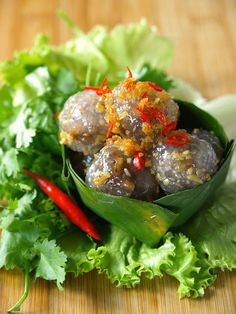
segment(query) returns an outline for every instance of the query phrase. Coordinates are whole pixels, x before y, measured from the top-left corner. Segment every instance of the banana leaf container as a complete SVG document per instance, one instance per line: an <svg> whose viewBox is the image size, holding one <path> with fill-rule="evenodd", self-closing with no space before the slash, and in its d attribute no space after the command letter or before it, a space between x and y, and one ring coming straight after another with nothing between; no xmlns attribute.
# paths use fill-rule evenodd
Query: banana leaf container
<svg viewBox="0 0 236 314"><path fill-rule="evenodd" d="M215 135L219 138L224 149L224 155L218 170L210 181L191 189L186 190L159 198L152 203L119 196L115 196L95 191L84 182L73 169L69 159L67 159L67 164L69 172L73 179L81 199L84 204L99 216L112 224L116 225L146 244L150 246L156 246L161 239L168 230L182 225L207 203L214 195L218 187L222 185L228 172L231 158L233 151L234 142L228 139L223 128L217 120L209 114L190 103L178 100L175 100L178 104L180 108L180 119L177 127L189 130L196 128L202 128L209 131L213 131Z"/></svg>

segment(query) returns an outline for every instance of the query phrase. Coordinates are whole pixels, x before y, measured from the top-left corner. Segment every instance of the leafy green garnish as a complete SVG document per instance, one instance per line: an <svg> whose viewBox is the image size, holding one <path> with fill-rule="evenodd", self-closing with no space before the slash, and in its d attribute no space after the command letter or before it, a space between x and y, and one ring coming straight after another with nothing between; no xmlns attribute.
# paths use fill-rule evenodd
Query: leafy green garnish
<svg viewBox="0 0 236 314"><path fill-rule="evenodd" d="M145 244L138 241L133 237L115 226L111 226L111 231L108 233L103 245L95 249L91 249L88 253L88 258L94 262L96 268L101 272L105 272L110 280L118 286L133 287L140 283L142 273L151 280L155 277L161 277L166 273L176 278L180 284L178 291L180 297L192 296L197 297L204 295L204 289L215 280L215 275L211 273L211 267L206 259L199 259L198 252L187 237L182 234L176 235L168 233L164 236L162 245L157 248L151 248Z"/></svg>
<svg viewBox="0 0 236 314"><path fill-rule="evenodd" d="M169 78L165 72L155 68L151 67L149 63L145 63L138 71L134 73L134 77L138 80L143 81L150 81L158 85L167 91L174 87L174 79L173 81L170 77Z"/></svg>
<svg viewBox="0 0 236 314"><path fill-rule="evenodd" d="M208 210L199 212L193 221L186 225L183 229L187 236L191 238L195 246L202 250L207 256L209 263L212 267L218 267L222 269L227 269L231 270L236 267L236 214L235 210L236 206L236 181L232 184L223 186L218 191L218 193L214 200L214 202L208 205Z"/></svg>
<svg viewBox="0 0 236 314"><path fill-rule="evenodd" d="M94 262L88 258L88 252L97 246L94 241L77 228L73 227L67 231L58 239L58 243L67 257L66 272L73 272L75 276L77 276L82 273L91 271L94 267Z"/></svg>
<svg viewBox="0 0 236 314"><path fill-rule="evenodd" d="M144 20L137 24L119 25L109 32L105 27L97 26L85 35L66 15L61 14L75 34L75 38L61 46L55 48L49 44L46 35L39 35L36 39L34 47L29 51L16 52L14 60L3 62L0 66L0 75L4 83L0 90L0 188L1 214L0 266L7 269L20 268L25 274L25 288L22 297L10 311L19 310L29 291L29 274L56 282L60 289L67 272L72 272L77 275L95 268L104 273L119 286L132 287L140 282L143 273L149 279L166 273L174 277L180 282L179 291L180 296L203 296L205 288L215 280L216 267L231 269L235 268L235 216L233 210L235 206L235 191L230 185L221 189L222 195L183 226L180 233L167 233L156 248L150 247L114 225L100 224L103 237L103 243L96 243L81 231L72 226L51 200L46 197L30 179L23 174L23 169L28 168L52 181L60 187L74 195L72 180L65 176L61 176L62 167L61 148L58 142L58 123L54 116L60 112L66 99L87 85L99 85L106 75L112 87L127 75L125 67L129 66L137 79L152 81L166 89L180 89L178 81L169 78L164 72L172 61L173 51L172 41L159 35L156 29L148 25ZM223 131L215 124L216 132L229 154L225 156L226 161L222 167L226 167L230 159L230 149ZM188 99L199 105L204 104L204 99L188 88ZM231 120L223 125L235 135ZM158 207L158 211L163 217L168 215L159 206L150 204ZM177 214L169 211L169 224ZM235 178L235 168L232 167L231 183ZM234 106L231 98L228 117ZM175 95L186 95L186 85L183 92ZM225 171L218 182L224 178ZM213 106L206 107L211 111ZM222 116L219 111L218 118Z"/></svg>
<svg viewBox="0 0 236 314"><path fill-rule="evenodd" d="M64 252L60 251L60 248L56 244L55 240L48 241L46 238L43 242L36 242L34 246L35 254L40 258L37 264L36 273L36 278L39 277L43 278L47 280L56 280L58 288L62 290L61 283L64 283L66 273L65 268L67 258Z"/></svg>

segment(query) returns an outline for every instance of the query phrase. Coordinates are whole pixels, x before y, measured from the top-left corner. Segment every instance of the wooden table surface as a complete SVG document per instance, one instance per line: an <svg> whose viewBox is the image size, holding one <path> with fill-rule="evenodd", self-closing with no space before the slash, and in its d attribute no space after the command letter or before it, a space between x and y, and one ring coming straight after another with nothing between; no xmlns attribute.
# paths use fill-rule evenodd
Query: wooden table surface
<svg viewBox="0 0 236 314"><path fill-rule="evenodd" d="M176 42L176 54L174 64L169 72L174 75L187 80L200 90L207 97L212 98L227 93L236 93L236 0L230 0L139 0L104 0L100 1L96 0L0 0L0 60L11 58L14 50L31 47L34 35L41 31L49 35L52 43L57 44L69 39L72 35L65 25L57 18L55 12L57 8L63 8L78 24L85 31L97 23L104 24L110 27L120 22L125 23L139 21L142 16L146 17L149 22L158 26L161 33L173 37ZM207 290L205 298L199 300L179 299L176 293L177 284L174 279L167 277L150 281L146 280L136 289L119 289L110 284L104 275L99 275L94 271L75 279L69 276L64 284L65 292L59 292L54 285L42 280L32 281L30 294L22 309L22 313L65 314L87 314L104 313L111 314L150 313L167 314L189 313L232 314L236 313L236 272L225 272L220 274L214 286ZM23 278L18 271L8 272L0 270L0 314L4 313L17 300L21 293L23 285Z"/></svg>

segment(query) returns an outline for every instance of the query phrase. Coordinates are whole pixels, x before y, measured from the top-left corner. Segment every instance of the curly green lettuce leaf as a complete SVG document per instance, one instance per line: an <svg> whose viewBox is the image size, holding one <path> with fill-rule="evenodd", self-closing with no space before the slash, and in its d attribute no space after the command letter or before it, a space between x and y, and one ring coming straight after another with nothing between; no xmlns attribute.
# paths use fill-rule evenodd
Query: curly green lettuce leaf
<svg viewBox="0 0 236 314"><path fill-rule="evenodd" d="M140 242L122 230L112 225L111 230L107 235L104 240L103 246L91 249L88 253L88 258L94 261L96 268L101 272L105 272L110 280L118 286L133 287L141 282L141 274L144 274L147 278L152 279L155 277L161 277L165 274L169 274L177 279L180 285L178 291L180 297L190 296L195 297L203 296L205 288L211 284L215 280L215 276L211 271L211 267L201 255L201 261L198 256L198 252L187 237L182 234L177 234L167 233L163 239L163 243L158 248L152 248Z"/></svg>
<svg viewBox="0 0 236 314"><path fill-rule="evenodd" d="M234 115L236 111L236 95L233 94L221 96L211 100L208 100L201 95L201 93L188 83L182 80L178 79L173 79L174 83L171 88L170 92L175 98L187 101L194 103L202 109L208 112L221 122L221 123L225 128L225 130L229 138L236 138L236 127L234 119Z"/></svg>
<svg viewBox="0 0 236 314"><path fill-rule="evenodd" d="M236 217L235 209L236 207L236 181L236 152L235 149L227 177L226 184L219 189L217 195L211 203L210 203L184 226L180 229L193 241L193 243L202 253L202 255L207 256L207 262L214 268L228 269L230 270L236 268ZM231 138L236 138L235 116L236 108L236 95L227 95L208 101L202 97L200 93L184 81L176 80L172 93L183 99L194 100L197 105L208 112L219 120L223 126L227 135Z"/></svg>
<svg viewBox="0 0 236 314"><path fill-rule="evenodd" d="M192 242L186 236L180 233L180 234L174 236L172 241L175 246L175 253L172 265L167 265L165 268L166 273L174 277L179 281L179 285L178 292L181 297L192 297L194 298L203 296L206 288L213 283L216 278L212 271L212 267L210 265L202 255L201 257Z"/></svg>
<svg viewBox="0 0 236 314"><path fill-rule="evenodd" d="M134 71L140 69L144 63L149 63L152 67L161 70L167 70L173 59L173 44L171 40L160 35L155 27L148 24L145 20L141 20L140 23L135 23L126 25L117 25L110 32L104 26L96 26L87 33L83 32L64 13L59 13L75 34L75 38L60 46L56 47L49 45L47 37L43 35L38 36L33 47L30 51L26 51L16 52L14 61L7 61L1 64L0 69L0 74L3 78L5 82L15 86L28 74L41 65L48 67L49 71L53 73L62 68L69 70L85 85L87 71L90 69L90 74L91 80L96 81L103 79L106 76L113 81L113 85L126 75L125 69L128 65ZM40 90L40 86L36 87Z"/></svg>
<svg viewBox="0 0 236 314"><path fill-rule="evenodd" d="M227 269L231 270L236 268L236 210L235 212L236 204L236 182L233 184L229 184L225 185L219 189L217 195L212 203L202 211L197 214L194 219L188 222L182 229L193 242L195 246L205 254L209 263L212 267L218 267L222 269Z"/></svg>
<svg viewBox="0 0 236 314"><path fill-rule="evenodd" d="M117 73L128 66L133 70L137 70L145 63L149 63L152 67L164 70L170 66L173 58L173 44L171 40L162 36L160 36L156 27L148 25L147 21L143 19L139 22L141 23L125 25L117 25L109 32L104 26L96 26L88 33L88 37L95 45L106 57L109 62L109 73L111 77L117 77Z"/></svg>

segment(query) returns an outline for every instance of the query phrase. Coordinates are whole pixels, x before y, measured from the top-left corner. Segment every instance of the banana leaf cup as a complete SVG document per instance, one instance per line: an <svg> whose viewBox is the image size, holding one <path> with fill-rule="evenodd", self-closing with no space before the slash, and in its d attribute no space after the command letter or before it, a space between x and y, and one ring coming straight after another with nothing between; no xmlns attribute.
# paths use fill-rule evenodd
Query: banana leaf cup
<svg viewBox="0 0 236 314"><path fill-rule="evenodd" d="M224 155L218 170L211 179L211 180L194 188L186 190L159 198L153 202L147 202L120 196L115 196L95 191L84 182L74 170L69 159L67 159L67 164L69 172L73 179L76 187L84 204L99 216L111 223L118 226L141 241L151 246L155 246L169 229L180 226L183 224L209 201L213 196L218 187L222 185L228 172L234 144L233 140L229 141L223 128L217 120L209 114L190 103L178 100L175 100L178 104L180 108L180 119L177 127L189 130L196 128L202 128L209 131L213 131L220 141L224 149Z"/></svg>

